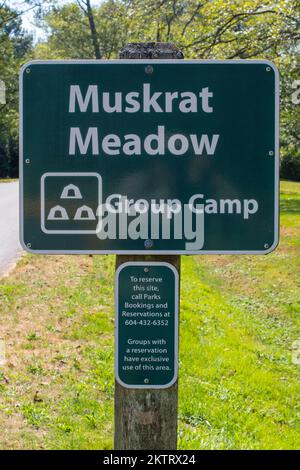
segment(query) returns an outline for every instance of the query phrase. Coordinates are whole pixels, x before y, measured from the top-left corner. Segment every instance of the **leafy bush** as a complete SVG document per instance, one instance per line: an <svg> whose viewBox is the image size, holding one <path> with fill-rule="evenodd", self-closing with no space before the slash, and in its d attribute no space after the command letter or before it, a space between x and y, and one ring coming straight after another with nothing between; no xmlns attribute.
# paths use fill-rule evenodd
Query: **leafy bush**
<svg viewBox="0 0 300 470"><path fill-rule="evenodd" d="M282 159L280 169L280 177L284 179L292 180L296 181L300 181L300 156L298 155L287 155Z"/></svg>

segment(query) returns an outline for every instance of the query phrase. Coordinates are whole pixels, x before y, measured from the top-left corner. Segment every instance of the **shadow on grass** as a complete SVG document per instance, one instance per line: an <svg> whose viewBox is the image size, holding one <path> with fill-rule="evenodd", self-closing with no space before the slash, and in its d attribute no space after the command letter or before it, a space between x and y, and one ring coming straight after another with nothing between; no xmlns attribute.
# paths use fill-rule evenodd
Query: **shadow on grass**
<svg viewBox="0 0 300 470"><path fill-rule="evenodd" d="M300 213L300 198L290 198L288 199L281 199L280 204L280 210L285 213Z"/></svg>

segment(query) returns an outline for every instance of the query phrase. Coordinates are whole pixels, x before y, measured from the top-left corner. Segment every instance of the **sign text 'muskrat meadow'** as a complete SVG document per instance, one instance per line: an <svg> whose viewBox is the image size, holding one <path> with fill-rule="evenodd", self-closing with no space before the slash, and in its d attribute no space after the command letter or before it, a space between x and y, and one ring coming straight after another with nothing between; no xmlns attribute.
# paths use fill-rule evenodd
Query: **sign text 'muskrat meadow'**
<svg viewBox="0 0 300 470"><path fill-rule="evenodd" d="M25 66L21 75L21 155L22 203L21 238L25 247L33 252L164 253L263 253L271 251L277 244L278 230L278 74L270 63L259 61L170 61L117 61L53 62L31 62Z"/></svg>
<svg viewBox="0 0 300 470"><path fill-rule="evenodd" d="M76 145L80 154L85 156L90 150L92 155L108 155L165 155L167 149L172 155L185 155L189 153L196 155L214 155L218 141L219 135L215 134L210 137L206 134L199 136L195 134L184 135L177 133L166 136L165 126L159 125L156 132L147 136L143 139L137 134L132 133L121 136L117 134L109 134L101 137L101 129L90 126L83 137L80 127L70 127L69 155L76 155ZM99 97L99 86L90 84L84 96L79 85L70 85L69 113L75 113L77 108L80 112L87 112L91 103L92 113L136 113L140 111L144 113L172 113L175 109L182 113L197 113L201 111L207 113L213 113L213 107L209 102L213 96L208 87L204 88L197 94L189 91L179 92L165 92L151 91L151 83L143 83L143 93L137 91L129 92L124 97L122 92L111 93L103 91ZM101 141L99 145L99 137Z"/></svg>

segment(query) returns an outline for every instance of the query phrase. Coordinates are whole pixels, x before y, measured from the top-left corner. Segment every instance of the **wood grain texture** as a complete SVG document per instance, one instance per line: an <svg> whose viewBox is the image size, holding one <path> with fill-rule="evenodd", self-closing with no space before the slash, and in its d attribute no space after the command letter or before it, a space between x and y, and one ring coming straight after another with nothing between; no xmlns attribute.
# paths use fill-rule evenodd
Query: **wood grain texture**
<svg viewBox="0 0 300 470"><path fill-rule="evenodd" d="M178 382L166 389L129 389L122 386L115 380L115 450L176 450L177 446L178 393ZM148 255L144 256L140 255L118 255L116 258L116 269L122 264L127 262L138 261L148 262L152 261L161 262L167 262L173 265L177 270L180 278L180 255L162 255L152 256Z"/></svg>

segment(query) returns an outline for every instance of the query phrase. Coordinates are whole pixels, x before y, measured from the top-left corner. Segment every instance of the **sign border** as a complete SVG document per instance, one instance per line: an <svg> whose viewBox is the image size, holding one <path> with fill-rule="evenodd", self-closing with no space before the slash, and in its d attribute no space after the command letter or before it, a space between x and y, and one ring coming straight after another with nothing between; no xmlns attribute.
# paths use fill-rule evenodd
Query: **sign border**
<svg viewBox="0 0 300 470"><path fill-rule="evenodd" d="M115 348L114 356L115 378L120 385L126 388L135 389L165 389L170 387L178 380L178 364L179 356L178 358L179 340L179 288L179 275L177 270L171 263L155 261L153 262L132 261L123 263L119 266L115 273L115 300L114 304L115 312L114 316L115 322ZM118 368L118 349L119 327L118 317L119 303L119 295L118 297L119 289L119 276L121 271L127 266L164 266L169 268L174 273L175 289L175 300L174 323L175 330L174 335L174 377L170 382L164 385L151 385L147 384L143 385L133 385L124 383L119 377Z"/></svg>
<svg viewBox="0 0 300 470"><path fill-rule="evenodd" d="M273 251L278 246L279 240L279 72L276 66L270 60L249 60L245 59L231 60L205 60L197 59L193 60L171 59L135 59L97 60L91 59L89 60L33 60L24 64L20 70L19 79L19 187L19 238L21 246L28 252L39 254L110 254L145 255L157 255L172 254L176 255L239 254L257 255L267 254ZM97 65L144 64L148 65L159 64L179 64L183 65L188 64L229 64L233 65L238 64L263 64L272 69L275 75L275 127L274 158L274 181L275 187L274 210L274 242L270 247L260 250L201 250L197 251L183 250L112 250L35 250L25 244L24 237L23 196L23 167L24 163L23 144L23 75L26 69L32 65L61 65L63 64L84 64Z"/></svg>

